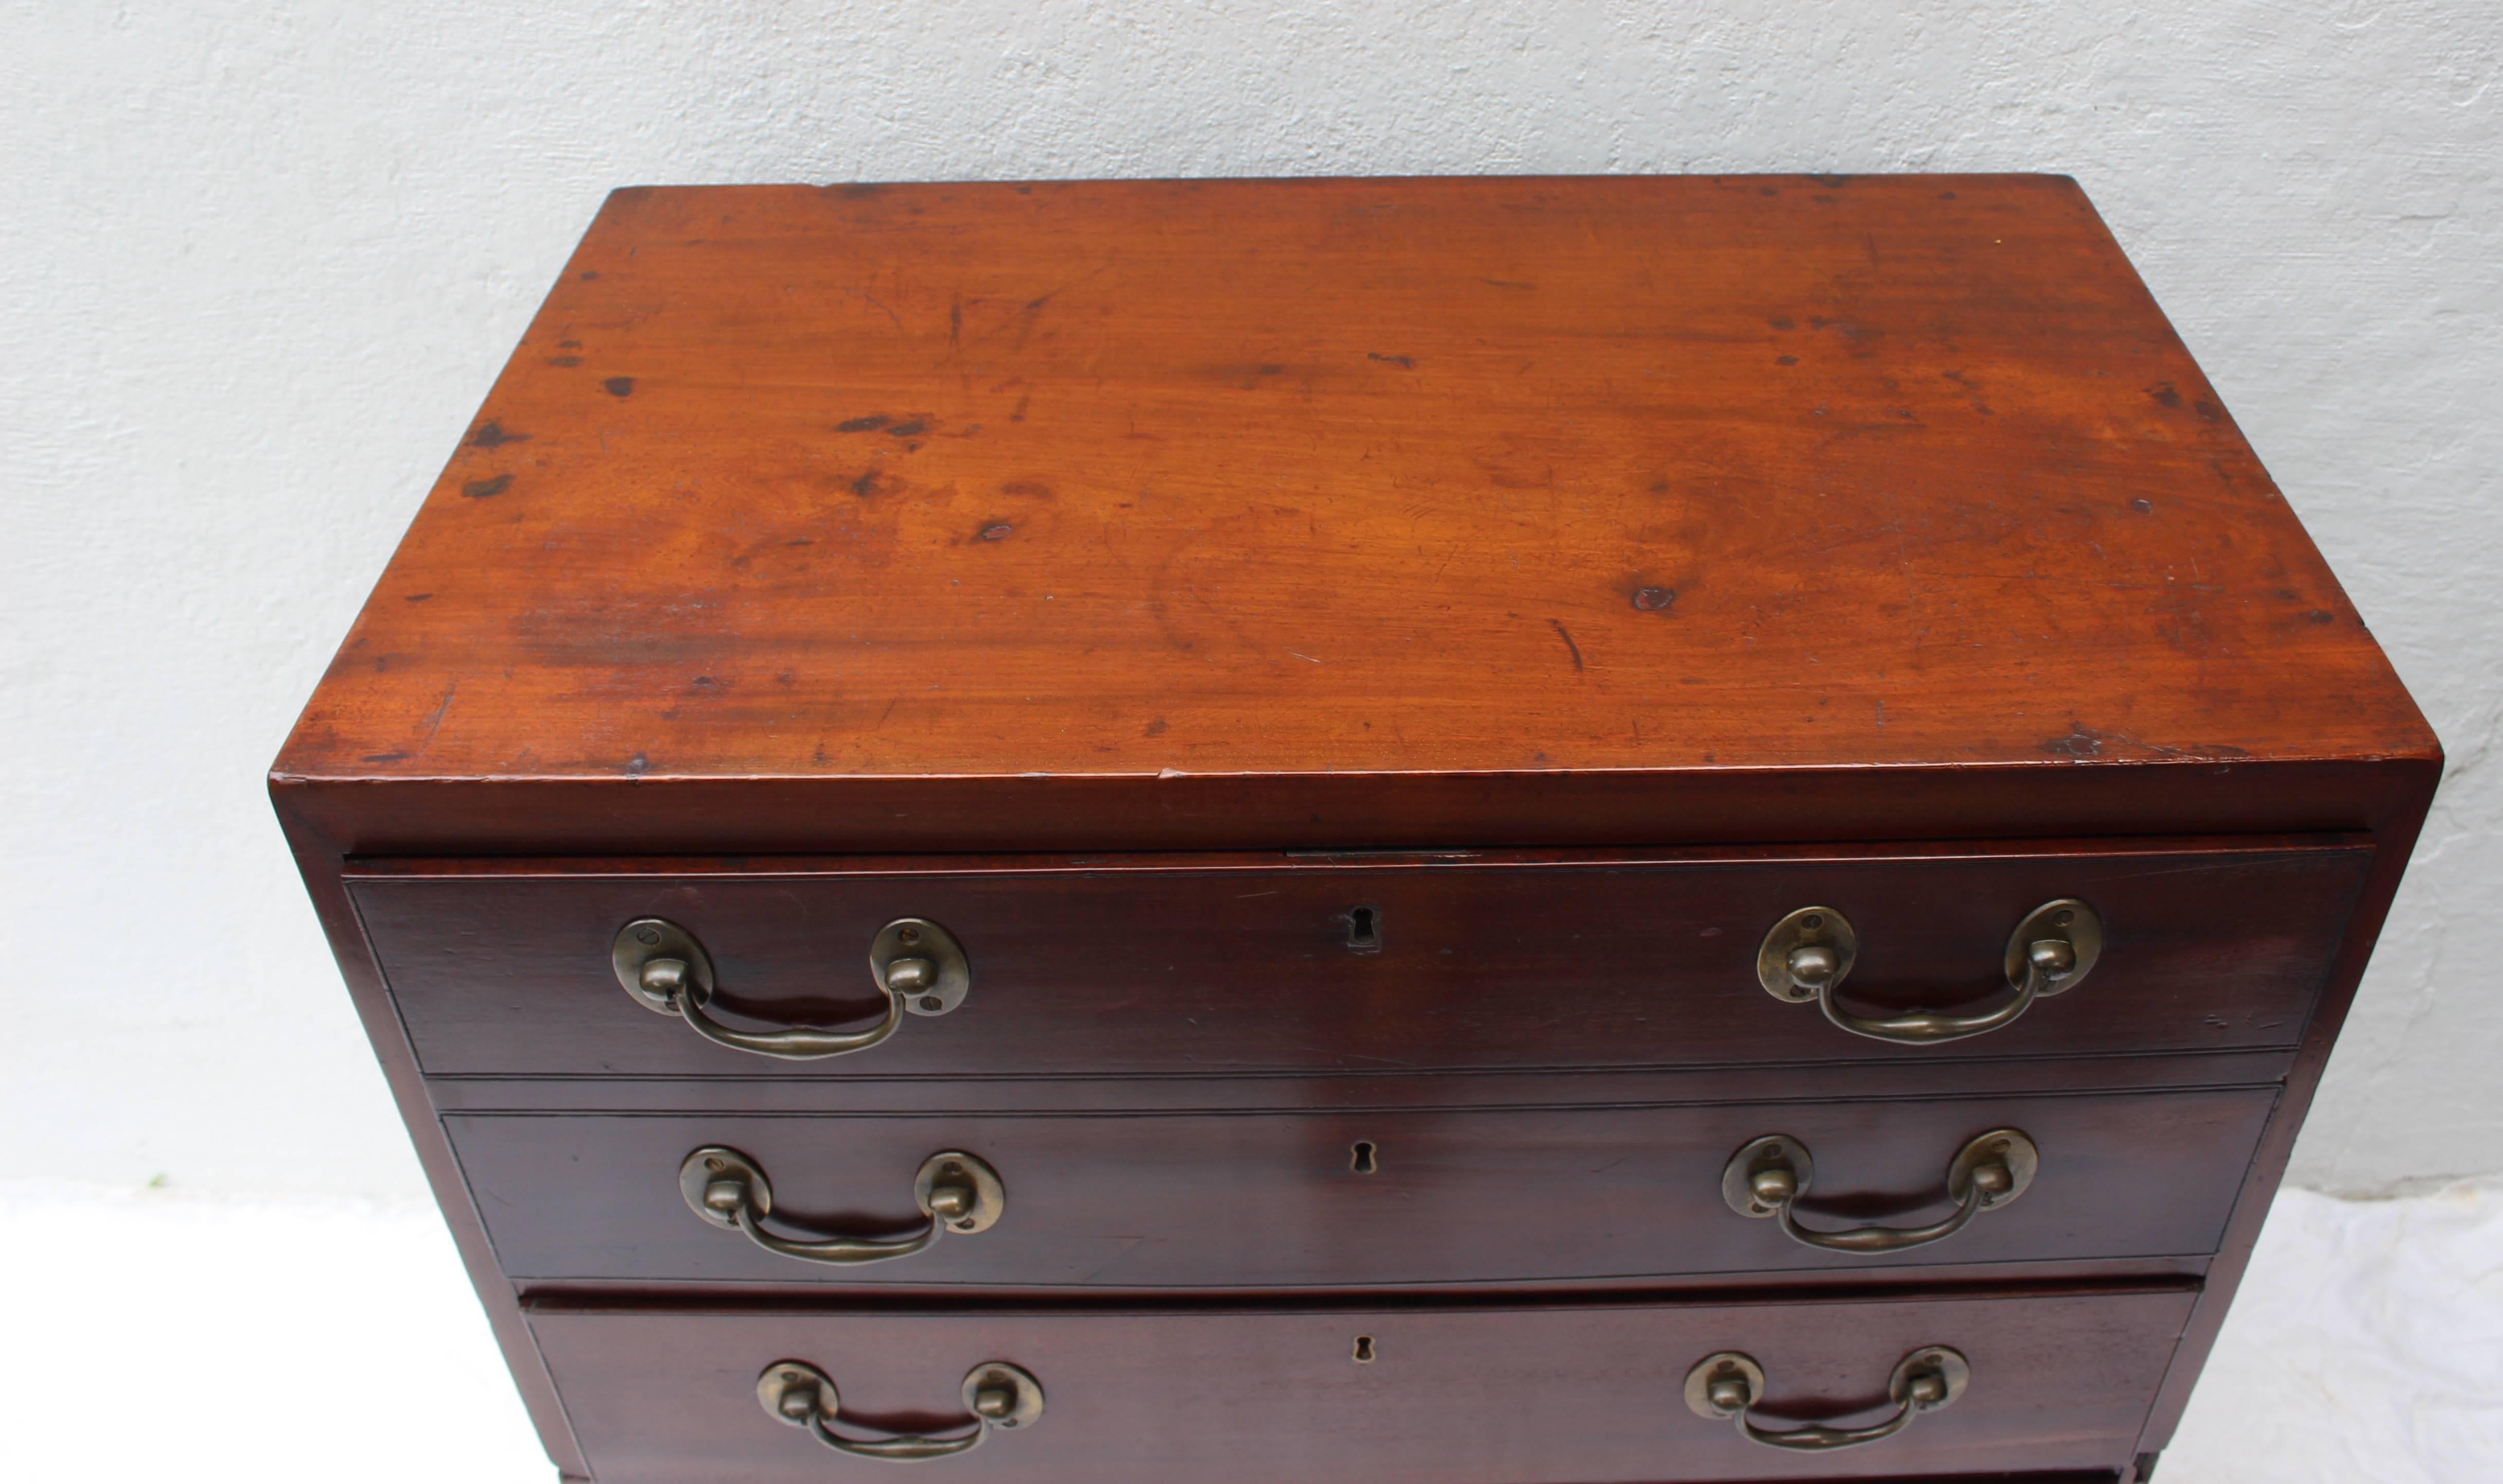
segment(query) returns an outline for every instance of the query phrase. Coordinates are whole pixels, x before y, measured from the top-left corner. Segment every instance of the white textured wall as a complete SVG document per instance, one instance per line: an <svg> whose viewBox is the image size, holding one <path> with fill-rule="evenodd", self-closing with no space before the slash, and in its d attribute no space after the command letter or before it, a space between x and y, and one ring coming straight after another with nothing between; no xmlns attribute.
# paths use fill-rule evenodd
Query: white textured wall
<svg viewBox="0 0 2503 1484"><path fill-rule="evenodd" d="M0 1034L0 1174L386 1194L416 1191L417 1175L262 799L260 774L407 519L604 190L621 183L1350 172L2059 170L2084 182L2312 530L2450 746L2452 775L2297 1161L2297 1178L2348 1191L2503 1167L2503 1000L2489 957L2503 887L2495 739L2503 696L2503 7L2486 0L2127 6L2056 3L1385 4L862 0L847 4L270 0L0 0L0 874L9 984Z"/></svg>

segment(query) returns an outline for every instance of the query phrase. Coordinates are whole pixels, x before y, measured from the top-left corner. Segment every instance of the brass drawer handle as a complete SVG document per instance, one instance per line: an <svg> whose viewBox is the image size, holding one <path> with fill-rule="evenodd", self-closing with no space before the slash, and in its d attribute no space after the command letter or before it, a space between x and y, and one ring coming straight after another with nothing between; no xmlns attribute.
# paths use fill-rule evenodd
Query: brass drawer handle
<svg viewBox="0 0 2503 1484"><path fill-rule="evenodd" d="M1757 1219L1775 1218L1785 1234L1802 1244L1826 1250L1866 1254L1891 1253L1938 1241L1959 1231L1978 1214L2010 1204L2029 1187L2039 1167L2039 1149L2023 1131L2005 1127L1977 1135L1957 1152L1946 1170L1947 1194L1960 1204L1955 1214L1926 1226L1907 1228L1869 1226L1825 1232L1800 1225L1794 1203L1807 1191L1815 1169L1807 1147L1788 1135L1769 1135L1747 1143L1726 1164L1721 1184L1726 1202L1740 1215Z"/></svg>
<svg viewBox="0 0 2503 1484"><path fill-rule="evenodd" d="M1759 982L1773 997L1791 1003L1817 1002L1828 1021L1854 1034L1900 1043L1930 1044L1977 1035L2011 1023L2040 998L2059 994L2083 981L2100 955L2104 930L2098 914L2082 900L2059 899L2041 905L2026 915L2009 937L2002 966L2014 997L1994 1011L1972 1017L1918 1014L1879 1018L1859 1017L1840 1009L1834 994L1857 961L1857 933L1843 914L1830 907L1804 907L1785 916L1769 931L1759 949Z"/></svg>
<svg viewBox="0 0 2503 1484"><path fill-rule="evenodd" d="M628 922L612 942L612 965L619 982L637 1002L658 1013L680 1017L703 1038L731 1049L785 1059L816 1059L864 1051L893 1035L906 1013L928 1017L944 1015L962 1003L970 989L970 964L961 947L945 929L924 918L903 918L889 923L874 937L870 954L873 981L887 1005L878 1024L860 1031L834 1031L801 1024L765 1032L742 1031L721 1023L705 1012L716 988L711 959L690 931L657 916Z"/></svg>
<svg viewBox="0 0 2503 1484"><path fill-rule="evenodd" d="M912 1187L915 1203L928 1220L924 1229L906 1237L878 1239L828 1236L791 1239L765 1229L763 1222L772 1209L772 1192L765 1172L752 1158L736 1150L717 1146L696 1149L683 1160L679 1176L681 1192L691 1210L711 1225L741 1232L758 1247L797 1260L836 1265L852 1265L898 1259L922 1251L946 1230L970 1235L988 1229L1005 1211L1005 1191L998 1173L980 1158L959 1151L942 1151L922 1162Z"/></svg>
<svg viewBox="0 0 2503 1484"><path fill-rule="evenodd" d="M1808 1427L1772 1431L1760 1427L1747 1415L1766 1396L1765 1370L1751 1358L1738 1352L1721 1352L1698 1361L1686 1377L1684 1392L1690 1409L1706 1420L1734 1419L1741 1433L1754 1442L1777 1448L1813 1451L1844 1448L1874 1442L1905 1430L1917 1415L1945 1409L1964 1392L1971 1374L1966 1357L1951 1348L1933 1345L1907 1354L1896 1366L1888 1382L1888 1394L1900 1410L1884 1423L1854 1429Z"/></svg>
<svg viewBox="0 0 2503 1484"><path fill-rule="evenodd" d="M806 1362L784 1360L768 1366L758 1378L757 1394L764 1410L777 1421L806 1430L830 1448L854 1457L898 1462L920 1462L962 1454L981 1444L993 1431L1028 1428L1043 1414L1044 1395L1037 1378L1020 1367L1001 1361L983 1362L967 1374L961 1386L961 1402L972 1419L971 1430L945 1437L908 1434L866 1440L843 1437L833 1430L841 1404L834 1381L822 1370Z"/></svg>

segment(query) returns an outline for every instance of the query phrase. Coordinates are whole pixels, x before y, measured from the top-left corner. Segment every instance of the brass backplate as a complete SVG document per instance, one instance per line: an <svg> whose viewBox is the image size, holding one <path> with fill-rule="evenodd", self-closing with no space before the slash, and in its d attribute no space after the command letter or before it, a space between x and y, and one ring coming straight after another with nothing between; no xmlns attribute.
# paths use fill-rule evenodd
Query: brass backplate
<svg viewBox="0 0 2503 1484"><path fill-rule="evenodd" d="M817 1415L830 1420L840 1412L840 1396L831 1377L809 1363L784 1359L766 1367L757 1380L756 1390L759 1401L767 1413L786 1425L806 1428ZM813 1405L794 1413L784 1410L784 1399L797 1389L813 1393Z"/></svg>
<svg viewBox="0 0 2503 1484"><path fill-rule="evenodd" d="M1802 1143L1787 1135L1775 1134L1754 1139L1740 1149L1725 1166L1721 1188L1726 1203L1739 1215L1762 1220L1775 1216L1778 1208L1757 1202L1750 1185L1754 1177L1766 1168L1787 1167L1793 1172L1796 1195L1805 1195L1812 1182L1815 1167L1811 1154Z"/></svg>
<svg viewBox="0 0 2503 1484"><path fill-rule="evenodd" d="M1979 1209L1988 1210L2010 1204L2029 1188L2039 1168L2040 1152L2029 1136L2017 1129L2004 1128L1988 1131L1969 1141L1956 1155L1947 1169L1947 1194L1961 1204L1971 1184L1972 1173L1977 1166L1995 1160L2005 1164L2012 1178L2009 1190L1985 1199Z"/></svg>
<svg viewBox="0 0 2503 1484"><path fill-rule="evenodd" d="M1029 1371L1007 1362L993 1361L977 1365L965 1376L960 1393L965 1411L1000 1429L1013 1430L1031 1426L1043 1413L1046 1398L1040 1383ZM988 1388L1011 1389L1014 1398L1010 1411L997 1415L984 1414L977 1405L977 1395Z"/></svg>
<svg viewBox="0 0 2503 1484"><path fill-rule="evenodd" d="M920 1165L913 1184L913 1198L922 1214L935 1216L931 1203L932 1191L943 1183L969 1185L976 1194L973 1209L961 1217L943 1223L948 1230L969 1235L989 1229L1005 1212L1005 1186L995 1169L977 1156L958 1151L943 1151L931 1156Z"/></svg>
<svg viewBox="0 0 2503 1484"><path fill-rule="evenodd" d="M1800 947L1826 947L1834 949L1838 963L1832 982L1836 987L1849 975L1857 956L1857 931L1842 914L1829 907L1811 906L1790 913L1772 927L1759 949L1758 969L1761 985L1772 996L1789 1003L1813 1002L1819 991L1795 984L1789 968L1790 955Z"/></svg>
<svg viewBox="0 0 2503 1484"><path fill-rule="evenodd" d="M2074 965L2069 974L2040 990L2041 998L2061 994L2081 983L2099 959L2104 938L2102 919L2092 907L2077 899L2057 899L2034 909L2015 928L2005 950L2004 969L2010 985L2022 985L2028 971L2028 952L2032 943L2045 939L2066 939L2074 953Z"/></svg>
<svg viewBox="0 0 2503 1484"><path fill-rule="evenodd" d="M884 925L874 937L869 955L873 976L879 986L887 985L889 967L898 959L920 958L929 960L938 970L937 985L901 997L908 1012L924 1018L945 1015L962 1004L971 988L971 970L967 955L958 941L942 926L927 919L907 916Z"/></svg>
<svg viewBox="0 0 2503 1484"><path fill-rule="evenodd" d="M1927 1409L1940 1410L1953 1402L1963 1394L1970 1380L1971 1368L1967 1359L1959 1352L1946 1346L1928 1346L1913 1352L1901 1360L1890 1377L1888 1388L1890 1398L1900 1404L1907 1403L1910 1381L1924 1371L1935 1369L1946 1383L1946 1397Z"/></svg>
<svg viewBox="0 0 2503 1484"><path fill-rule="evenodd" d="M1746 1410L1746 1406L1725 1409L1715 1405L1708 1395L1712 1382L1731 1376L1741 1377L1747 1382L1750 1406L1765 1396L1766 1372L1750 1356L1735 1352L1723 1352L1705 1357L1692 1367L1685 1378L1684 1395L1688 1406L1697 1416L1709 1420L1726 1420Z"/></svg>
<svg viewBox="0 0 2503 1484"><path fill-rule="evenodd" d="M699 1005L708 1000L714 986L713 969L707 954L690 932L668 919L646 918L630 921L618 933L612 943L612 967L620 984L639 1004L664 1015L678 1014L668 995L653 992L643 984L643 969L654 960L674 959L687 964L686 979Z"/></svg>
<svg viewBox="0 0 2503 1484"><path fill-rule="evenodd" d="M712 1209L704 1199L707 1186L724 1178L740 1180L746 1188L747 1203L759 1219L771 1213L772 1198L770 1183L764 1171L739 1151L718 1146L699 1148L684 1158L679 1175L680 1190L687 1204L700 1218L724 1229L737 1229L735 1214Z"/></svg>

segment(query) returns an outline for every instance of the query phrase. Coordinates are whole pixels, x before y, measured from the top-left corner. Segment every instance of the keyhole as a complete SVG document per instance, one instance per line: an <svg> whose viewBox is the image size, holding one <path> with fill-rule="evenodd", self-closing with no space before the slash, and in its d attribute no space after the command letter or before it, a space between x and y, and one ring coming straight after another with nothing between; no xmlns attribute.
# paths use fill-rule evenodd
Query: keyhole
<svg viewBox="0 0 2503 1484"><path fill-rule="evenodd" d="M1347 915L1348 927L1347 944L1351 949L1360 952L1379 951L1381 941L1378 910L1370 906L1358 906L1352 909Z"/></svg>
<svg viewBox="0 0 2503 1484"><path fill-rule="evenodd" d="M1370 1141L1357 1141L1352 1147L1351 1170L1355 1173L1368 1175L1376 1172L1376 1145Z"/></svg>
<svg viewBox="0 0 2503 1484"><path fill-rule="evenodd" d="M1355 1337L1354 1343L1353 1358L1356 1363L1372 1363L1375 1359L1373 1336L1360 1334Z"/></svg>

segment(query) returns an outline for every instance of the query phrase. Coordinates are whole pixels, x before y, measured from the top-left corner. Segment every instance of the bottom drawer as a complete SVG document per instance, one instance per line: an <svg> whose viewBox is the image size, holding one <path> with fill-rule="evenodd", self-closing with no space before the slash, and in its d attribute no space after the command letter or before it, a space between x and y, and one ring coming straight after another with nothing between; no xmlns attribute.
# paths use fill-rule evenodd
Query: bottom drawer
<svg viewBox="0 0 2503 1484"><path fill-rule="evenodd" d="M537 1308L531 1323L599 1484L687 1484L892 1477L887 1460L845 1456L763 1409L758 1381L775 1362L806 1362L836 1388L833 1432L857 1441L982 1434L980 1446L944 1461L945 1476L1072 1484L1251 1484L1415 1481L1438 1484L1831 1478L2123 1468L2195 1295L2159 1291L2020 1296L1234 1313L721 1313ZM1888 1378L1912 1353L1942 1345L1959 1353L1970 1373L1950 1403L1873 1442L1812 1451L1764 1445L1690 1409L1688 1377L1698 1362L1724 1351L1748 1356L1765 1377L1749 1419L1766 1430L1873 1427L1896 1414ZM976 1425L968 1400L984 1387L1014 1427ZM987 1369L986 1362L1017 1366L1034 1385ZM806 1385L783 1400L806 1418ZM1020 1414L1036 1389L1041 1412Z"/></svg>

